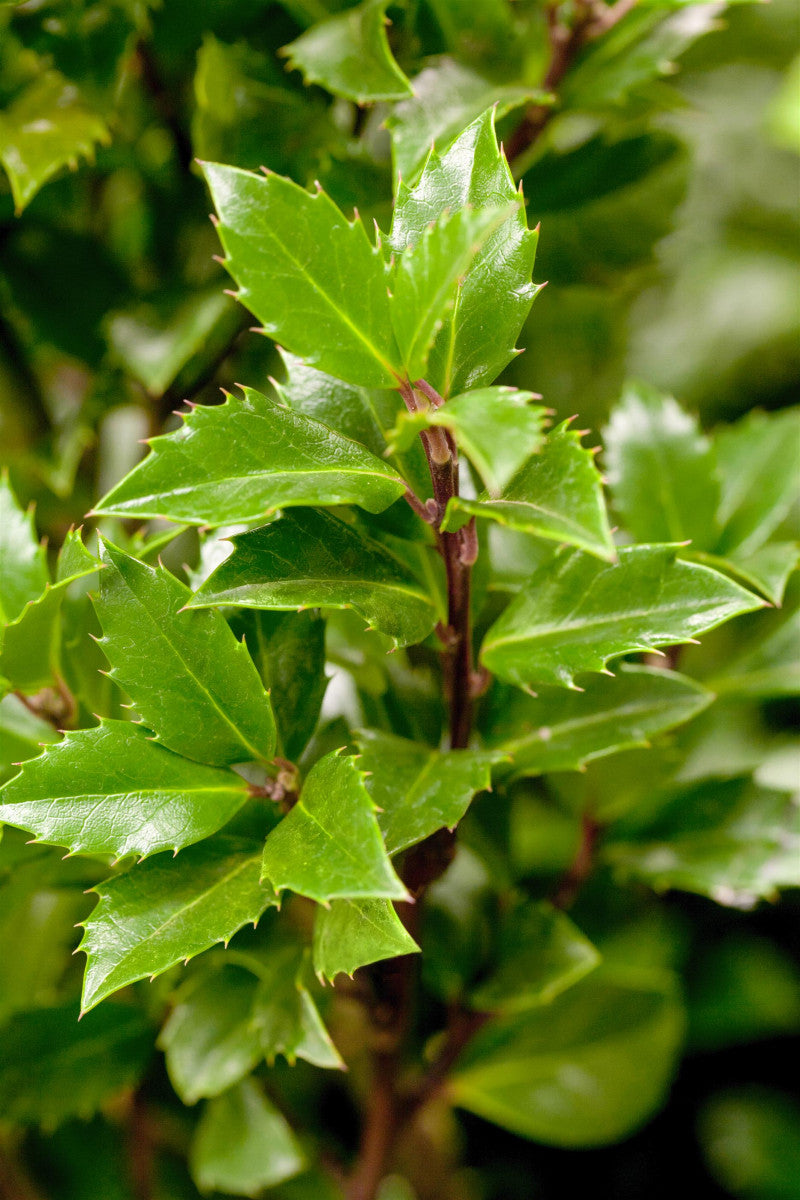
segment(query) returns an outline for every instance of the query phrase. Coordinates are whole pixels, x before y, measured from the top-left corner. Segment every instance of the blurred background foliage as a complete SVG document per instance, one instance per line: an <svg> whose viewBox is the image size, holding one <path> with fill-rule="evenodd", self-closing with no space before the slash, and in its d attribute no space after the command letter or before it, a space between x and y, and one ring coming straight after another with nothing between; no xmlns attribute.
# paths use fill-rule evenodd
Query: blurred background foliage
<svg viewBox="0 0 800 1200"><path fill-rule="evenodd" d="M0 327L0 457L22 502L36 501L38 525L54 547L141 454L140 440L169 427L183 399L212 404L238 379L262 390L282 366L271 342L247 331L252 321L229 297L196 157L282 171L306 186L318 178L339 204L387 227L392 191L391 122L398 161L412 173L431 136L445 140L496 99L500 136L513 137L522 106L539 85L547 53L544 11L533 1L409 0L389 7L391 51L415 85L416 97L364 107L305 81L277 52L325 15L349 5L331 0L96 0L29 0L0 6ZM798 167L800 147L799 13L794 1L684 7L676 0L669 34L651 34L647 52L596 55L569 74L561 92L563 106L539 139L515 158L532 222L542 224L536 279L550 282L536 302L505 381L540 392L558 413L601 428L628 375L673 392L709 426L757 407L775 410L795 401L800 362ZM574 917L610 961L680 971L688 993L688 1053L666 1109L640 1133L616 1146L577 1153L533 1145L466 1115L448 1136L462 1142L464 1200L525 1200L590 1192L597 1198L672 1197L677 1187L746 1200L789 1200L800 1196L800 1099L796 1066L800 1037L800 955L797 893L748 913L696 896L604 888L602 874L579 896ZM85 863L33 897L23 875L59 859L54 851L21 869L16 839L6 837L0 879L0 1008L4 1021L20 1007L68 994L79 966L63 967L74 922L84 916ZM27 1150L43 1196L66 1200L131 1200L125 1125L114 1112L32 1136ZM715 713L696 779L750 770L764 758L764 729L789 727L792 701L755 697ZM572 856L577 824L525 792L511 814L517 875L558 875ZM186 1128L165 1100L159 1112L163 1161L154 1199L197 1196L182 1165ZM577 784L620 795L637 780L637 750L593 767ZM699 659L701 676L722 674L745 629L767 618L758 615L708 639ZM5 776L23 744L54 735L28 726L0 730ZM6 1147L0 1138L0 1195L28 1200ZM304 1066L284 1086L301 1112L312 1084ZM323 1184L299 1180L279 1191L287 1199L324 1198ZM445 890L431 906L444 943L454 937ZM335 1131L353 1119L331 1086L330 1122ZM472 819L474 845L488 837L478 810ZM381 1200L408 1200L401 1180Z"/></svg>

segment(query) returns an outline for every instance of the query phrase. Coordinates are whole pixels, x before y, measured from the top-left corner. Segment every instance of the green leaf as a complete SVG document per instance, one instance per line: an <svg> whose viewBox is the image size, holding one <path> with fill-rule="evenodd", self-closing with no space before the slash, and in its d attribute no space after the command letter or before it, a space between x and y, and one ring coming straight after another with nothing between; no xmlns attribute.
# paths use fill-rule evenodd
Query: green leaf
<svg viewBox="0 0 800 1200"><path fill-rule="evenodd" d="M313 965L320 980L333 982L338 974L343 973L352 976L358 968L389 958L419 952L419 946L404 928L390 900L354 900L344 899L331 902L330 908L318 907L315 918L313 941Z"/></svg>
<svg viewBox="0 0 800 1200"><path fill-rule="evenodd" d="M234 551L197 592L190 608L214 605L288 610L316 606L324 608L353 608L372 627L382 631L399 646L422 641L434 627L437 617L433 599L425 592L410 571L382 545L344 521L326 513L300 509L267 526L234 538Z"/></svg>
<svg viewBox="0 0 800 1200"><path fill-rule="evenodd" d="M151 440L152 453L101 501L95 512L125 517L159 517L194 524L222 525L257 521L290 504L359 504L373 512L381 512L402 495L406 484L393 468L356 443L325 426L252 389L244 388L242 399L231 395L223 406L194 408L178 431Z"/></svg>
<svg viewBox="0 0 800 1200"><path fill-rule="evenodd" d="M17 618L29 602L38 598L49 582L44 547L37 541L32 511L24 513L18 503L7 477L4 473L0 475L0 622L11 622Z"/></svg>
<svg viewBox="0 0 800 1200"><path fill-rule="evenodd" d="M290 945L275 948L259 961L258 971L261 981L254 1008L253 1025L258 1035L262 1051L271 1065L280 1053L293 1065L298 1057L323 1069L345 1070L345 1066L323 1023L315 1003L303 982L306 954L302 948Z"/></svg>
<svg viewBox="0 0 800 1200"><path fill-rule="evenodd" d="M686 554L690 558L732 576L750 588L759 592L774 605L781 606L790 577L800 561L800 542L769 542L751 555L739 555L735 550L730 558L704 553Z"/></svg>
<svg viewBox="0 0 800 1200"><path fill-rule="evenodd" d="M661 646L683 643L737 615L762 607L763 602L725 577L703 566L677 561L675 546L641 546L620 549L618 562L607 566L578 551L560 551L552 564L541 568L486 634L481 655L485 666L499 677L522 687L538 683L574 687L574 675L587 671L602 671L609 660L630 652L645 652Z"/></svg>
<svg viewBox="0 0 800 1200"><path fill-rule="evenodd" d="M716 551L728 557L735 551L738 557L751 555L761 547L784 518L800 494L800 476L796 467L800 456L800 407L772 414L753 412L732 427L723 427L716 435L715 441L722 482L722 494L719 512L719 520L722 530Z"/></svg>
<svg viewBox="0 0 800 1200"><path fill-rule="evenodd" d="M133 854L142 858L167 849L177 851L218 831L248 799L247 784L237 775L188 761L153 743L143 732L125 721L102 721L97 728L68 733L64 739L24 766L20 774L0 790L0 821L33 831L37 841L63 846L73 853L112 855L117 859Z"/></svg>
<svg viewBox="0 0 800 1200"><path fill-rule="evenodd" d="M18 764L27 759L37 756L44 744L58 741L60 736L51 723L36 715L15 695L8 695L0 699L0 783L17 773Z"/></svg>
<svg viewBox="0 0 800 1200"><path fill-rule="evenodd" d="M689 678L670 671L623 664L614 678L591 679L581 692L548 689L535 699L514 688L502 689L495 703L485 734L489 744L506 753L512 760L507 772L511 778L534 776L554 771L577 770L592 760L636 746L647 745L651 738L692 719L713 701L713 694Z"/></svg>
<svg viewBox="0 0 800 1200"><path fill-rule="evenodd" d="M628 383L612 414L604 435L609 482L615 506L625 526L636 540L644 542L678 542L690 540L696 550L709 550L716 541L715 519L719 498L719 487L711 444L700 430L697 420L685 412L674 399L645 384Z"/></svg>
<svg viewBox="0 0 800 1200"><path fill-rule="evenodd" d="M454 436L460 449L467 455L482 477L490 494L497 497L523 464L540 447L547 410L529 402L538 397L533 393L505 387L477 389L454 398L441 407L401 413L394 428L388 435L392 450L408 449L420 430L434 426L448 428Z"/></svg>
<svg viewBox="0 0 800 1200"><path fill-rule="evenodd" d="M105 122L85 105L76 87L56 71L50 70L36 78L0 116L0 159L8 175L17 213L21 212L45 183L65 166L76 170L80 156L92 160L96 143L106 143L111 139Z"/></svg>
<svg viewBox="0 0 800 1200"><path fill-rule="evenodd" d="M0 1065L0 1108L5 1122L16 1124L38 1124L50 1130L71 1116L89 1117L111 1096L136 1085L146 1067L152 1051L151 1031L143 1015L134 1006L110 1004L80 1020L77 1006L71 1002L60 1007L42 1008L17 1014L4 1027L4 1049Z"/></svg>
<svg viewBox="0 0 800 1200"><path fill-rule="evenodd" d="M414 380L427 374L428 357L437 334L447 318L462 299L460 281L493 234L520 205L516 198L513 203L503 207L463 208L453 212L445 211L436 222L427 227L416 240L405 248L394 266L391 278L391 320L406 374Z"/></svg>
<svg viewBox="0 0 800 1200"><path fill-rule="evenodd" d="M361 104L375 101L399 99L414 95L408 81L391 54L386 33L387 19L385 15L389 0L364 0L360 4L316 24L284 49L290 68L300 70L306 82L319 84L329 91Z"/></svg>
<svg viewBox="0 0 800 1200"><path fill-rule="evenodd" d="M527 230L525 213L506 161L499 148L494 127L495 110L492 106L468 126L443 153L431 152L419 181L411 188L400 181L389 241L398 254L419 241L426 229L447 211L457 212L466 207L482 208L490 197L493 203L515 206L464 271L455 300L455 306L436 339L430 356L427 379L445 396L491 383L514 356L514 344L539 289L531 282L538 237L537 232ZM436 95L435 104L441 106L441 95Z"/></svg>
<svg viewBox="0 0 800 1200"><path fill-rule="evenodd" d="M721 671L710 680L708 686L721 695L728 697L775 697L800 695L800 608L796 607L791 611L780 614L764 614L772 618L778 616L777 624L771 619L763 637L758 637L739 654L728 660Z"/></svg>
<svg viewBox="0 0 800 1200"><path fill-rule="evenodd" d="M83 1011L90 1009L112 993L137 980L157 976L180 961L186 961L218 942L228 942L239 929L250 922L255 925L266 908L278 902L273 890L259 882L261 850L251 843L221 836L187 849L177 860L161 855L93 888L100 900L86 926L80 948L87 956L83 995Z"/></svg>
<svg viewBox="0 0 800 1200"><path fill-rule="evenodd" d="M375 805L365 787L355 756L343 757L335 751L319 760L311 770L304 784L299 801L267 837L262 864L262 878L267 879L278 893L287 889L323 903L340 898L367 898L408 899L406 891L389 862L375 814Z"/></svg>
<svg viewBox="0 0 800 1200"><path fill-rule="evenodd" d="M264 177L217 164L206 164L204 170L220 219L219 233L226 253L226 265L239 287L238 299L261 320L264 331L323 372L364 387L395 387L400 364L392 337L385 269L381 250L372 246L359 219L349 222L323 191L311 195L288 179L271 174Z"/></svg>
<svg viewBox="0 0 800 1200"><path fill-rule="evenodd" d="M567 423L563 423L549 434L538 453L531 456L495 500L486 492L477 501L456 497L449 502L442 526L445 530L460 528L472 516L493 520L511 528L578 547L607 560L613 560L616 556L602 492L602 481L594 462L593 453L580 445L582 432L569 429Z"/></svg>
<svg viewBox="0 0 800 1200"><path fill-rule="evenodd" d="M502 753L459 750L441 752L408 740L374 730L360 730L356 739L362 752L360 767L367 775L367 788L378 811L378 822L384 837L387 852L392 855L424 839L440 828L456 826L463 816L476 792L490 788L490 767L502 757Z"/></svg>
<svg viewBox="0 0 800 1200"><path fill-rule="evenodd" d="M800 1192L800 1106L794 1096L758 1085L746 1085L719 1092L707 1100L699 1116L699 1138L711 1177L717 1181L724 1195L750 1200L798 1200Z"/></svg>
<svg viewBox="0 0 800 1200"><path fill-rule="evenodd" d="M200 1191L220 1191L230 1195L256 1197L267 1187L273 1187L299 1173L306 1166L303 1154L286 1120L265 1096L255 1080L246 1079L208 1104L196 1130L190 1151L190 1169Z"/></svg>
<svg viewBox="0 0 800 1200"><path fill-rule="evenodd" d="M520 1135L551 1145L575 1148L616 1143L639 1127L662 1103L675 1068L683 1027L682 1009L668 978L641 983L618 981L603 972L569 989L553 1002L523 1015L501 1018L487 1026L463 1053L447 1090L453 1102Z"/></svg>
<svg viewBox="0 0 800 1200"><path fill-rule="evenodd" d="M173 1086L183 1102L190 1105L202 1098L216 1096L236 1083L251 1071L263 1057L260 1042L253 1023L253 1010L259 982L250 971L233 963L221 963L189 980L179 991L173 1008L161 1032L158 1043L165 1055L167 1070Z"/></svg>
<svg viewBox="0 0 800 1200"><path fill-rule="evenodd" d="M95 607L105 635L100 644L113 668L111 675L126 691L141 717L163 745L189 758L216 766L255 760L271 760L276 750L276 731L271 705L248 651L236 638L219 611L184 610L192 592L163 566L155 569L130 557L106 541L101 552L105 566Z"/></svg>
<svg viewBox="0 0 800 1200"><path fill-rule="evenodd" d="M600 954L567 916L546 902L520 904L501 919L495 963L489 975L470 995L470 1006L480 1011L498 1013L518 1013L550 1003L595 968L600 961Z"/></svg>

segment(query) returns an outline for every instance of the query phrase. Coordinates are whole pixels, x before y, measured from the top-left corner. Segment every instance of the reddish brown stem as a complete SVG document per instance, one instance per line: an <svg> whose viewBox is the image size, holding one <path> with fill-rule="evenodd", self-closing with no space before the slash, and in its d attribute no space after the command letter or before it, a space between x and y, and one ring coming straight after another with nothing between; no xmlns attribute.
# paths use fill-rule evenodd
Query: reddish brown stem
<svg viewBox="0 0 800 1200"><path fill-rule="evenodd" d="M603 827L589 813L583 813L581 821L581 837L572 862L562 878L552 899L553 904L560 909L567 909L574 903L582 887L594 870L596 850Z"/></svg>

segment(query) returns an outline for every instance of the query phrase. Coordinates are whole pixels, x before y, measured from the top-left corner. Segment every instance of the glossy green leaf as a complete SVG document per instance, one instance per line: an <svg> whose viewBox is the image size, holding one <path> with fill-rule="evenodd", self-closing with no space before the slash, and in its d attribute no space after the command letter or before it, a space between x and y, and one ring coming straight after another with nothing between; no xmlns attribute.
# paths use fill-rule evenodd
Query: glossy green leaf
<svg viewBox="0 0 800 1200"><path fill-rule="evenodd" d="M725 555L747 556L758 550L782 521L800 495L800 476L797 465L800 454L800 407L772 414L754 412L732 427L723 427L716 435L715 442L722 483L722 495L718 518L722 529L717 551Z"/></svg>
<svg viewBox="0 0 800 1200"><path fill-rule="evenodd" d="M45 183L65 166L76 170L79 158L93 159L96 143L108 143L110 137L105 122L85 105L76 86L56 71L50 69L31 82L0 115L0 161L8 174L17 213L21 212Z"/></svg>
<svg viewBox="0 0 800 1200"><path fill-rule="evenodd" d="M491 766L502 757L502 753L464 750L440 751L376 730L361 730L356 736L362 755L358 765L367 775L367 788L378 810L378 820L388 853L393 855L444 827L453 828L463 816L476 792L489 788Z"/></svg>
<svg viewBox="0 0 800 1200"><path fill-rule="evenodd" d="M95 887L99 902L87 923L80 948L87 956L83 995L84 1012L127 984L160 974L180 961L186 961L218 942L227 942L243 925L256 923L266 908L278 902L273 889L259 882L261 850L249 842L223 836L186 849L176 860L163 854Z"/></svg>
<svg viewBox="0 0 800 1200"><path fill-rule="evenodd" d="M588 680L582 692L547 689L534 698L512 687L501 691L495 703L485 735L490 744L507 753L512 762L498 771L513 778L580 769L589 761L635 746L647 745L651 738L692 719L712 702L714 694L683 675L660 669L622 664L616 676Z"/></svg>
<svg viewBox="0 0 800 1200"><path fill-rule="evenodd" d="M216 1096L231 1087L251 1071L263 1057L260 1042L253 1024L253 1011L258 982L252 973L241 966L224 963L189 980L180 992L159 1037L159 1047L164 1051L168 1073L173 1086L183 1102L190 1105L202 1098Z"/></svg>
<svg viewBox="0 0 800 1200"><path fill-rule="evenodd" d="M516 340L538 289L531 281L538 234L527 229L524 207L516 204L462 274L453 309L437 337L430 356L426 378L445 396L490 384L514 356ZM389 242L398 254L419 241L426 229L447 211L457 212L468 206L479 209L491 198L493 203L515 205L519 197L505 158L498 147L494 126L495 108L490 108L464 130L444 152L432 151L420 178L412 188L400 181Z"/></svg>
<svg viewBox="0 0 800 1200"><path fill-rule="evenodd" d="M0 1108L5 1122L16 1124L39 1124L50 1130L71 1116L88 1117L115 1094L136 1085L146 1067L152 1052L152 1037L148 1022L135 1007L119 1004L110 1004L80 1020L77 1005L71 1002L59 1007L41 1008L17 1014L4 1027L5 1044L0 1065Z"/></svg>
<svg viewBox="0 0 800 1200"><path fill-rule="evenodd" d="M284 49L290 67L301 71L307 83L317 83L336 95L343 96L360 104L376 101L403 98L413 94L408 81L391 54L386 33L386 9L390 0L364 0L359 4L316 24Z"/></svg>
<svg viewBox="0 0 800 1200"><path fill-rule="evenodd" d="M486 1026L461 1057L447 1091L455 1103L518 1134L548 1144L573 1148L603 1145L621 1140L642 1124L661 1105L674 1071L683 1029L683 1012L669 979L630 984L599 973L563 993L553 1003L524 1014L502 1018Z"/></svg>
<svg viewBox="0 0 800 1200"><path fill-rule="evenodd" d="M152 440L152 453L100 502L96 512L120 516L159 517L195 524L219 525L257 521L290 504L359 504L373 512L380 512L405 492L405 483L393 468L356 443L252 389L244 388L242 397L229 396L224 406L194 408L179 431Z"/></svg>
<svg viewBox="0 0 800 1200"><path fill-rule="evenodd" d="M529 402L535 398L534 393L503 387L477 389L454 398L441 407L402 413L389 436L392 449L408 449L420 430L433 426L445 427L454 435L459 449L465 453L481 475L490 494L497 497L523 464L540 447L547 410Z"/></svg>
<svg viewBox="0 0 800 1200"><path fill-rule="evenodd" d="M391 902L387 900L342 900L333 901L327 909L320 906L317 910L314 923L313 954L314 969L321 980L333 982L338 974L344 973L350 976L359 968L389 958L419 952L420 948L402 924Z"/></svg>
<svg viewBox="0 0 800 1200"><path fill-rule="evenodd" d="M108 854L117 859L133 854L142 858L167 849L178 850L219 830L247 800L247 783L235 774L194 763L151 742L143 731L124 721L104 721L96 728L73 732L36 759L25 764L20 774L0 790L0 820L32 831L37 841L63 846L73 853Z"/></svg>
<svg viewBox="0 0 800 1200"><path fill-rule="evenodd" d="M486 492L477 500L455 498L449 502L442 529L460 528L472 515L493 520L514 529L573 545L607 560L613 560L616 555L603 496L601 478L596 468L592 452L581 447L582 432L571 430L565 422L550 433L539 451L526 462L496 499Z"/></svg>
<svg viewBox="0 0 800 1200"><path fill-rule="evenodd" d="M10 622L16 619L28 603L38 598L49 582L44 547L37 541L32 512L24 513L18 503L7 477L4 473L0 478L0 622Z"/></svg>
<svg viewBox="0 0 800 1200"><path fill-rule="evenodd" d="M325 192L308 193L288 179L271 174L264 177L216 164L206 164L204 170L220 218L219 233L226 252L226 266L239 286L238 299L259 318L266 332L308 363L333 376L366 387L395 387L400 365L392 337L385 269L381 251L372 246L359 219L349 223Z"/></svg>
<svg viewBox="0 0 800 1200"><path fill-rule="evenodd" d="M123 687L143 720L164 746L197 761L219 766L254 760L271 760L276 750L276 731L271 705L246 646L239 642L219 612L184 610L192 592L164 567L154 569L106 542L101 553L105 566L95 607L105 635L100 643L112 667L112 677Z"/></svg>
<svg viewBox="0 0 800 1200"><path fill-rule="evenodd" d="M516 198L510 205L502 207L462 208L453 212L446 211L405 248L395 264L391 277L391 320L405 372L412 381L427 375L428 358L436 336L456 307L464 302L460 282L496 230L502 226L520 205Z"/></svg>
<svg viewBox="0 0 800 1200"><path fill-rule="evenodd" d="M607 566L578 551L561 551L552 564L541 569L489 630L482 647L482 660L488 669L503 679L523 687L539 683L574 687L574 675L587 671L602 671L608 661L620 655L688 641L737 615L762 607L763 602L724 576L696 564L677 561L675 546L641 546L620 549L618 562Z"/></svg>
<svg viewBox="0 0 800 1200"><path fill-rule="evenodd" d="M345 1066L325 1027L315 1003L303 981L306 955L302 948L288 945L274 948L260 960L258 971L261 981L253 1012L253 1026L257 1033L263 1053L271 1065L279 1054L284 1056L291 1065L301 1058L321 1068L344 1070Z"/></svg>
<svg viewBox="0 0 800 1200"><path fill-rule="evenodd" d="M470 1005L477 1010L496 1013L518 1013L550 1003L594 969L600 961L600 954L567 916L546 902L527 902L519 905L501 919L494 964L488 976L470 995Z"/></svg>
<svg viewBox="0 0 800 1200"><path fill-rule="evenodd" d="M305 1160L286 1120L265 1096L256 1081L248 1078L209 1102L197 1127L190 1151L190 1166L193 1177L200 1191L220 1191L230 1195L254 1197L261 1195L264 1188L273 1187L299 1173L305 1166Z"/></svg>
<svg viewBox="0 0 800 1200"><path fill-rule="evenodd" d="M234 538L234 552L196 593L191 608L213 605L290 610L314 606L325 608L353 608L370 625L391 637L397 646L422 641L436 624L435 603L404 564L380 544L346 522L324 512L303 509L290 513L275 523Z"/></svg>
<svg viewBox="0 0 800 1200"><path fill-rule="evenodd" d="M711 444L700 430L697 420L684 411L674 399L645 384L629 382L612 414L604 435L609 483L615 507L626 529L642 542L678 542L690 540L696 550L709 550L716 540L715 520L719 497L719 487Z"/></svg>
<svg viewBox="0 0 800 1200"><path fill-rule="evenodd" d="M337 898L407 898L406 890L392 868L384 848L375 812L375 805L366 789L355 757L343 757L335 751L317 762L306 779L299 800L267 838L262 863L262 875L278 893L286 889L324 903Z"/></svg>
<svg viewBox="0 0 800 1200"><path fill-rule="evenodd" d="M781 606L790 577L800 562L800 542L769 542L752 554L739 556L735 551L731 557L700 553L685 555L690 558L730 575L750 588L758 592L776 606Z"/></svg>

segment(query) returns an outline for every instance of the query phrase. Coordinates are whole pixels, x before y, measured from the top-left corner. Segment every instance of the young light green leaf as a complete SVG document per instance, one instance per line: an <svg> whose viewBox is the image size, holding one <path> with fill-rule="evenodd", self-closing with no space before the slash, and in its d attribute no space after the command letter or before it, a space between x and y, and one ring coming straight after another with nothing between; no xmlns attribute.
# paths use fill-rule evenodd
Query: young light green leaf
<svg viewBox="0 0 800 1200"><path fill-rule="evenodd" d="M382 631L399 646L421 641L431 632L437 619L434 602L404 564L379 543L336 516L308 509L298 509L272 524L234 538L234 552L199 589L189 607L195 608L213 605L286 610L316 606L324 608L353 608L371 627Z"/></svg>
<svg viewBox="0 0 800 1200"><path fill-rule="evenodd" d="M253 1023L253 1011L259 981L249 970L232 963L223 963L190 979L177 995L176 1001L161 1032L158 1043L165 1055L167 1070L174 1088L185 1104L192 1105L202 1098L216 1096L235 1084L253 1069L263 1057L259 1039Z"/></svg>
<svg viewBox="0 0 800 1200"><path fill-rule="evenodd" d="M105 635L100 643L113 669L111 675L129 695L138 713L164 746L191 759L216 766L256 760L271 760L276 750L276 730L270 700L245 645L238 641L219 611L184 610L192 592L162 566L154 570L106 542L101 550L105 566L95 607Z"/></svg>
<svg viewBox="0 0 800 1200"><path fill-rule="evenodd" d="M298 1057L323 1069L345 1070L345 1066L325 1027L315 1003L303 982L307 953L300 947L287 945L274 948L259 960L258 972L261 981L253 1012L253 1026L259 1037L262 1052L271 1065L280 1053L293 1065Z"/></svg>
<svg viewBox="0 0 800 1200"><path fill-rule="evenodd" d="M579 551L561 551L552 564L541 569L488 631L482 647L482 662L500 678L524 687L538 683L574 687L574 675L587 671L602 671L608 661L620 655L688 641L735 616L762 607L765 602L708 567L676 560L676 546L623 547L616 564L603 564Z"/></svg>
<svg viewBox="0 0 800 1200"><path fill-rule="evenodd" d="M32 512L22 512L7 476L4 472L0 477L0 623L15 621L27 604L40 596L49 581L44 547L37 541Z"/></svg>
<svg viewBox="0 0 800 1200"><path fill-rule="evenodd" d="M395 264L391 279L391 320L406 375L414 380L427 374L428 357L436 336L459 299L460 281L493 234L519 206L520 200L503 207L463 208L454 212L445 211L434 224L426 228L414 243L408 245Z"/></svg>
<svg viewBox="0 0 800 1200"><path fill-rule="evenodd" d="M507 753L511 761L508 768L500 766L497 771L512 778L579 769L589 761L636 746L647 745L651 738L692 719L712 702L714 694L687 677L668 671L622 663L617 676L588 680L583 691L547 690L534 699L515 688L501 689L484 734L489 744Z"/></svg>
<svg viewBox="0 0 800 1200"><path fill-rule="evenodd" d="M378 823L383 834L387 852L392 855L424 839L441 827L455 827L463 816L476 792L489 788L491 767L503 757L502 752L486 752L465 750L441 751L376 730L360 730L356 739L362 752L360 767L367 775L367 788L378 810Z"/></svg>
<svg viewBox="0 0 800 1200"><path fill-rule="evenodd" d="M709 686L721 696L764 698L800 695L800 607L782 614L768 614L779 618L777 622L769 621L769 628L764 628L764 636L756 639L739 654L726 662L722 670L710 680Z"/></svg>
<svg viewBox="0 0 800 1200"><path fill-rule="evenodd" d="M125 517L159 517L192 524L222 525L257 521L283 507L302 504L335 505L353 503L380 513L403 494L406 484L393 468L361 446L309 417L296 413L280 400L274 400L246 387L241 398L230 395L223 406L194 408L179 431L152 439L152 453L101 501L96 512Z"/></svg>
<svg viewBox="0 0 800 1200"><path fill-rule="evenodd" d="M8 175L17 213L21 212L45 183L65 166L76 169L80 156L92 160L96 143L108 143L110 136L105 122L85 105L75 85L53 69L35 78L0 116L0 159Z"/></svg>
<svg viewBox="0 0 800 1200"><path fill-rule="evenodd" d="M469 265L461 278L453 310L437 337L432 349L426 378L445 396L490 384L515 355L515 341L539 289L531 282L539 233L527 229L525 213L507 163L498 146L494 126L495 108L489 107L442 153L431 151L419 181L410 188L400 181L389 242L398 254L419 241L426 229L447 211L456 212L467 207L482 208L490 196L493 203L515 205ZM441 111L442 97L438 93L434 105ZM481 107L495 103L495 95Z"/></svg>
<svg viewBox="0 0 800 1200"><path fill-rule="evenodd" d="M18 772L18 764L39 754L42 746L59 740L59 734L52 724L35 714L16 695L5 695L0 700L0 783Z"/></svg>
<svg viewBox="0 0 800 1200"><path fill-rule="evenodd" d="M336 751L319 760L311 770L304 784L299 801L267 837L262 861L262 878L269 881L278 893L287 889L323 903L339 898L368 898L407 899L407 892L393 869L386 853L375 813L375 806L366 789L355 756L343 757Z"/></svg>
<svg viewBox="0 0 800 1200"><path fill-rule="evenodd" d="M644 1122L662 1102L676 1066L676 1057L682 1040L684 1017L675 989L668 977L646 984L628 983L603 971L564 992L553 1003L491 1022L474 1040L458 1062L447 1091L453 1102L515 1133L551 1145L577 1148L603 1145L621 1140Z"/></svg>
<svg viewBox="0 0 800 1200"><path fill-rule="evenodd" d="M582 432L570 429L565 421L550 433L539 451L528 460L496 499L485 493L477 500L455 498L449 502L442 528L446 530L460 528L473 516L494 520L511 528L572 545L611 562L616 555L603 496L601 478L596 468L592 452L581 447Z"/></svg>
<svg viewBox="0 0 800 1200"><path fill-rule="evenodd" d="M127 722L105 720L96 728L68 733L62 741L48 748L40 757L25 764L20 774L0 789L0 821L32 831L36 841L67 847L71 853L112 855L117 859L133 854L142 858L167 849L177 851L218 831L247 800L247 783L235 774L194 763L151 742L143 731Z"/></svg>
<svg viewBox="0 0 800 1200"><path fill-rule="evenodd" d="M0 1065L0 1105L4 1121L10 1124L38 1124L50 1131L69 1117L89 1118L111 1096L136 1085L146 1067L152 1052L152 1034L145 1016L133 1006L112 1003L80 1020L77 1005L70 1002L58 1007L41 1008L16 1014L4 1027L5 1044Z"/></svg>
<svg viewBox="0 0 800 1200"><path fill-rule="evenodd" d="M690 540L696 550L709 550L716 541L715 519L719 498L719 487L711 444L701 431L696 419L684 411L674 399L645 384L628 383L604 433L609 482L615 506L626 528L641 542L679 542Z"/></svg>
<svg viewBox="0 0 800 1200"><path fill-rule="evenodd" d="M217 1191L236 1196L257 1197L266 1188L272 1188L302 1171L306 1165L303 1154L286 1120L265 1096L254 1079L245 1079L208 1103L196 1129L189 1156L191 1172L197 1186L203 1192Z"/></svg>
<svg viewBox="0 0 800 1200"><path fill-rule="evenodd" d="M386 33L387 19L385 15L389 0L363 0L357 5L315 24L282 51L288 58L290 68L300 70L306 82L319 84L329 91L361 104L377 101L399 99L413 95L409 82L392 56Z"/></svg>
<svg viewBox="0 0 800 1200"><path fill-rule="evenodd" d="M311 195L288 179L272 174L265 177L217 164L205 164L205 174L220 218L219 233L226 252L226 266L239 286L238 299L258 317L267 333L321 371L363 387L396 387L400 366L392 334L384 261L380 250L372 246L359 219L349 222L323 191Z"/></svg>
<svg viewBox="0 0 800 1200"><path fill-rule="evenodd" d="M718 518L722 529L716 551L726 556L736 553L738 557L751 555L761 547L784 518L800 494L800 473L796 467L800 456L800 406L772 414L752 413L732 427L724 427L717 432L715 442L722 483L722 494Z"/></svg>
<svg viewBox="0 0 800 1200"><path fill-rule="evenodd" d="M470 994L470 1006L480 1011L496 1013L517 1013L548 1004L593 970L600 962L600 953L566 915L548 903L528 901L519 905L501 919L495 963L488 977Z"/></svg>
<svg viewBox="0 0 800 1200"><path fill-rule="evenodd" d="M313 964L319 979L333 982L338 974L344 973L350 976L359 968L388 958L419 952L419 947L404 927L390 901L381 899L359 900L342 899L333 901L329 908L319 907L315 915L313 942Z"/></svg>
<svg viewBox="0 0 800 1200"><path fill-rule="evenodd" d="M497 497L527 459L540 447L547 410L529 402L537 397L533 393L506 387L480 388L456 397L439 407L401 413L394 428L389 433L390 448L394 451L410 448L420 430L435 426L447 427L453 434L459 448L467 455L482 477L491 496Z"/></svg>
<svg viewBox="0 0 800 1200"><path fill-rule="evenodd" d="M252 843L228 837L220 837L189 848L175 860L163 854L93 888L100 900L86 926L80 948L87 956L82 1005L85 1012L125 985L160 974L182 960L186 961L220 941L227 943L240 928L249 923L255 924L266 909L278 902L273 889L259 881L261 850Z"/></svg>

